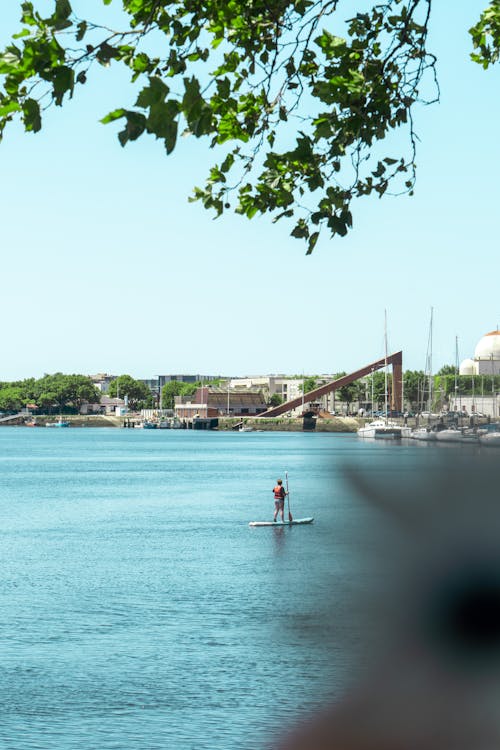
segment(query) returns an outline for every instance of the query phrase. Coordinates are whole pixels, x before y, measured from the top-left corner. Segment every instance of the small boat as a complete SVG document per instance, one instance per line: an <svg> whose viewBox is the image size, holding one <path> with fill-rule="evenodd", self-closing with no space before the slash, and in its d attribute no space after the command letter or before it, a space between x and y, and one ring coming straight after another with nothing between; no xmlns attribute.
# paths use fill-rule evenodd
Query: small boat
<svg viewBox="0 0 500 750"><path fill-rule="evenodd" d="M156 429L158 425L157 424L156 422L150 421L145 420L142 425L143 429Z"/></svg>
<svg viewBox="0 0 500 750"><path fill-rule="evenodd" d="M70 426L70 423L66 421L62 420L62 418L55 422L46 423L45 427L55 427L59 428L68 427Z"/></svg>

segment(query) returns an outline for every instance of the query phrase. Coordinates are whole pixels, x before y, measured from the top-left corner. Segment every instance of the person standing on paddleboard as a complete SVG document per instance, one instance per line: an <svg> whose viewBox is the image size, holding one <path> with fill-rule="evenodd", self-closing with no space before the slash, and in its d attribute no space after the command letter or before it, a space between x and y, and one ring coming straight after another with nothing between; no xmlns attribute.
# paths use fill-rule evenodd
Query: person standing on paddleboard
<svg viewBox="0 0 500 750"><path fill-rule="evenodd" d="M276 522L278 514L280 512L282 521L284 522L284 506L285 498L287 494L283 485L282 479L278 479L276 485L273 489L275 506L274 516L273 521Z"/></svg>

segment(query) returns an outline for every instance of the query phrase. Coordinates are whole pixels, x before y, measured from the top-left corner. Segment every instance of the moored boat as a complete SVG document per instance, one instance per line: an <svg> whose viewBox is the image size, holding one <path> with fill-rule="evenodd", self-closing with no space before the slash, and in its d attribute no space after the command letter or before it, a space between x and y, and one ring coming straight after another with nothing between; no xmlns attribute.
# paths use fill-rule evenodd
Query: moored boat
<svg viewBox="0 0 500 750"><path fill-rule="evenodd" d="M500 447L500 431L489 431L491 432L486 431L479 435L479 442L483 445L491 446Z"/></svg>
<svg viewBox="0 0 500 750"><path fill-rule="evenodd" d="M358 429L357 433L359 437L366 438L398 439L411 437L411 429L405 425L400 425L395 422L383 419L377 419Z"/></svg>
<svg viewBox="0 0 500 750"><path fill-rule="evenodd" d="M411 438L422 441L436 441L436 431L429 427L419 427L412 430L411 434Z"/></svg>
<svg viewBox="0 0 500 750"><path fill-rule="evenodd" d="M456 427L452 426L440 431L436 435L436 440L446 442L462 442L462 431Z"/></svg>
<svg viewBox="0 0 500 750"><path fill-rule="evenodd" d="M46 423L45 427L54 427L58 428L69 427L70 423L67 421L63 421L61 417L58 421Z"/></svg>

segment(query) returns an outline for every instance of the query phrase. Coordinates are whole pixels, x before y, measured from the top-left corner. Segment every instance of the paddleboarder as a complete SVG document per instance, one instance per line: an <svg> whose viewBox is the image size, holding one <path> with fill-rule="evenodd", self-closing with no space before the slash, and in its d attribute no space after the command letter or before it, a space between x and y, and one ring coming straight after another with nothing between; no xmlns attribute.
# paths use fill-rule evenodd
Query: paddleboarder
<svg viewBox="0 0 500 750"><path fill-rule="evenodd" d="M275 508L273 522L277 521L278 512L279 514L280 512L282 521L284 522L284 504L286 495L289 494L285 490L282 479L278 479L276 485L273 489L274 497Z"/></svg>

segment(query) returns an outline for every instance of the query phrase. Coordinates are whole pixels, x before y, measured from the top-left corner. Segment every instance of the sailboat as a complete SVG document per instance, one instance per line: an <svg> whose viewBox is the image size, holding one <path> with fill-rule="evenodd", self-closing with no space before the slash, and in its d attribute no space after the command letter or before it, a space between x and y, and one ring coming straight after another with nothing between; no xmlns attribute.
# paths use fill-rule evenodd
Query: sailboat
<svg viewBox="0 0 500 750"><path fill-rule="evenodd" d="M433 308L431 308L431 312L426 360L426 374L428 378L428 404L429 424L426 426L421 426L414 429L411 433L411 438L423 441L434 441L436 438L437 429L433 429L430 424L430 420L432 411L432 388L433 384L432 377L432 345L433 323ZM422 396L422 406L424 402L424 398Z"/></svg>
<svg viewBox="0 0 500 750"><path fill-rule="evenodd" d="M388 391L387 368L387 360L388 356L387 347L387 314L384 310L385 318L384 334L385 344L385 360L384 373L385 377L384 384L384 412L386 416L375 420L359 428L357 432L358 437L365 438L399 439L411 436L411 429L405 425L401 425L393 421L387 419L388 409ZM373 371L372 373L372 392L373 390ZM372 411L373 409L373 396L372 398Z"/></svg>
<svg viewBox="0 0 500 750"><path fill-rule="evenodd" d="M436 438L438 441L449 442L463 442L463 430L455 425L450 425L449 427L436 434ZM458 337L455 338L455 357L456 361L454 390L455 406L455 410L457 409L458 387L459 358L458 355Z"/></svg>

